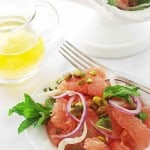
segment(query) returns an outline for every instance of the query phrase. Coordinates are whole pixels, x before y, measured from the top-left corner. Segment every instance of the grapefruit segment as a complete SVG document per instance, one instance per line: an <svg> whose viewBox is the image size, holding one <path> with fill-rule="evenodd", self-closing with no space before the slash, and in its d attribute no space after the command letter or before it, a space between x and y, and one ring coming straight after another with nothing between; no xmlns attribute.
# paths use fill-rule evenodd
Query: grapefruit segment
<svg viewBox="0 0 150 150"><path fill-rule="evenodd" d="M136 143L135 142L128 132L126 131L128 130L123 129L123 131L121 133L120 138L124 143L124 144L132 149L134 149L136 147Z"/></svg>
<svg viewBox="0 0 150 150"><path fill-rule="evenodd" d="M59 140L61 139L53 138L53 135L57 135L66 134L70 132L76 127L77 123L74 119L72 119L68 113L66 111L66 107L68 100L67 100L63 98L59 99L58 99L54 105L52 116L51 120L48 122L47 129L51 139L54 144L55 145L59 145L57 144L61 141Z"/></svg>
<svg viewBox="0 0 150 150"><path fill-rule="evenodd" d="M113 142L112 142L110 146L111 150L131 150L122 142L124 141L115 141Z"/></svg>
<svg viewBox="0 0 150 150"><path fill-rule="evenodd" d="M87 75L80 77L76 77L72 76L69 80L63 80L59 86L58 88L62 90L70 90L82 93L87 94L94 96L96 95L98 96L102 96L104 89L106 88L107 84L105 80L105 76L103 72L95 68L91 68L87 70L85 74ZM87 81L89 78L91 82L89 84ZM95 72L95 74L93 74L90 72ZM83 81L82 84L81 83L80 85L81 81Z"/></svg>
<svg viewBox="0 0 150 150"><path fill-rule="evenodd" d="M58 100L57 101L54 105L52 116L51 121L55 127L59 128L65 131L70 131L76 127L77 123L74 119L73 120L67 112L66 113L66 108L68 101L68 100L62 98Z"/></svg>
<svg viewBox="0 0 150 150"><path fill-rule="evenodd" d="M143 122L139 119L134 116L135 115L130 115L119 111L116 109L115 108L112 112L112 115L113 117L121 127L127 131L127 132L131 137L134 141L136 145L137 149L142 150L144 150L147 146L148 148L148 146L150 142L150 129L147 128L145 124L143 124ZM128 140L129 142L131 141L129 140Z"/></svg>
<svg viewBox="0 0 150 150"><path fill-rule="evenodd" d="M95 137L91 138L87 138L85 139L84 148L87 150L109 150L108 146L97 138Z"/></svg>
<svg viewBox="0 0 150 150"><path fill-rule="evenodd" d="M92 123L95 125L96 122L99 118L95 111L89 108L87 111L87 115L86 120L87 126L88 128L87 137L91 137L90 138L94 136L100 136L100 133L93 127Z"/></svg>

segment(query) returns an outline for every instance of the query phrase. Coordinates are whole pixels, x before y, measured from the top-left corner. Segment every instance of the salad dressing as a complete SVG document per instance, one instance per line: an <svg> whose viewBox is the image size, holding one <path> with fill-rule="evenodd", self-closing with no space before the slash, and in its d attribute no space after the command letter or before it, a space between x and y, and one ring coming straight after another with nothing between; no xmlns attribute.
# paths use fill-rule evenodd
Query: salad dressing
<svg viewBox="0 0 150 150"><path fill-rule="evenodd" d="M33 68L36 68L40 62L42 57L43 57L44 51L44 47L43 42L41 36L39 39L38 34L34 32L30 26L25 27L24 25L26 21L24 18L20 17L7 17L4 19L5 18L0 18L0 68L0 78L6 78L8 79L15 78L23 76L32 70L36 70Z"/></svg>

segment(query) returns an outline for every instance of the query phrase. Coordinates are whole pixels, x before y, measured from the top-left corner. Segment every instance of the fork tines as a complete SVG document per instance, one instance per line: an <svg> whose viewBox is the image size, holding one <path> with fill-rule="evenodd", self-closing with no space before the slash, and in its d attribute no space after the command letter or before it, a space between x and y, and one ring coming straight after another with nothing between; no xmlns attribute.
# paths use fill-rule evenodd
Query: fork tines
<svg viewBox="0 0 150 150"><path fill-rule="evenodd" d="M101 65L96 62L91 58L84 54L78 49L70 43L67 41L65 41L65 42L62 46L60 50L60 53L74 66L78 69L80 70L84 70L91 67L95 66L100 67ZM103 68L105 67L103 66L102 66Z"/></svg>
<svg viewBox="0 0 150 150"><path fill-rule="evenodd" d="M97 62L90 57L89 57L81 52L81 51L67 41L65 41L60 50L60 53L75 67L80 70L84 70L95 66L95 67L99 67L105 71L107 78L111 79L112 78L116 81L120 81L120 82L128 84L133 85L140 88L140 89L146 93L150 94L150 88L127 78L118 74L118 72L114 71L107 67Z"/></svg>

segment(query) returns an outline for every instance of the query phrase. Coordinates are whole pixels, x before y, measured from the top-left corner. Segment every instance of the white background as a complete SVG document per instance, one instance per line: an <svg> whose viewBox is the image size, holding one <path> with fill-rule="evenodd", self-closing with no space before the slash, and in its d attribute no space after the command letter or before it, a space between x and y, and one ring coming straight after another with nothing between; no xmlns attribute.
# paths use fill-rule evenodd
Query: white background
<svg viewBox="0 0 150 150"><path fill-rule="evenodd" d="M59 54L58 49L59 45L49 46L47 43L47 50L48 52L38 74L31 79L22 84L9 86L7 85L0 85L0 150L31 150L33 149L30 143L26 137L24 133L19 135L17 133L17 128L19 124L22 119L16 115L9 117L7 116L8 110L11 106L15 105L15 104L23 99L23 93L27 93L31 94L34 90L44 82L49 79L53 78L58 75L74 68ZM124 71L129 74L142 79L147 82L150 82L150 49L148 49L139 54L132 56L124 58L116 59L107 59L97 58L98 61L116 70L120 71ZM71 3L64 0L57 1L53 2L58 11L60 17L61 25L62 32L67 35L69 30L70 35L76 33L74 32L82 33L81 28L87 25L84 23L83 18L85 19L85 23L89 16L85 15L90 12L86 7L78 5L80 4ZM70 16L74 17L79 20L74 22L73 23L69 21ZM80 33L78 36L80 37ZM80 45L77 46L80 47Z"/></svg>

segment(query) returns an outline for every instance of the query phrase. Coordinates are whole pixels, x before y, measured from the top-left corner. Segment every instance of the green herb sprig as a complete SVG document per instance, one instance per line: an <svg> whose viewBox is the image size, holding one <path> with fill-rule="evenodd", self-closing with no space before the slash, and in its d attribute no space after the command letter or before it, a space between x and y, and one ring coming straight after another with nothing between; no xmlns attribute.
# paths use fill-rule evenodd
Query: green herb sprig
<svg viewBox="0 0 150 150"><path fill-rule="evenodd" d="M106 89L104 91L103 95L103 99L110 99L114 97L122 98L123 99L127 102L130 103L131 101L131 96L140 96L140 93L136 90L138 90L138 87L132 86L131 86L115 85L114 86L110 86L106 87Z"/></svg>
<svg viewBox="0 0 150 150"><path fill-rule="evenodd" d="M138 5L146 3L150 3L150 0L135 0Z"/></svg>
<svg viewBox="0 0 150 150"><path fill-rule="evenodd" d="M143 121L143 122L147 120L148 118L148 114L144 112L141 112L136 116Z"/></svg>
<svg viewBox="0 0 150 150"><path fill-rule="evenodd" d="M55 100L53 99L49 99L45 101L45 106L41 105L40 103L36 103L28 94L24 94L24 102L19 103L15 106L10 109L9 110L8 114L11 115L14 113L18 113L17 114L24 117L26 119L19 125L18 132L19 133L20 133L24 131L26 129L32 125L36 126L34 127L39 127L44 124L48 121L52 112L53 107Z"/></svg>
<svg viewBox="0 0 150 150"><path fill-rule="evenodd" d="M104 118L100 118L96 123L96 126L102 128L109 129L107 130L112 130L111 122L109 117L102 117Z"/></svg>

